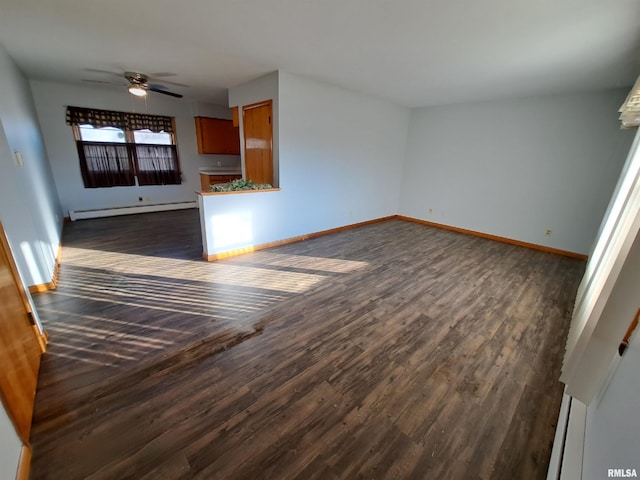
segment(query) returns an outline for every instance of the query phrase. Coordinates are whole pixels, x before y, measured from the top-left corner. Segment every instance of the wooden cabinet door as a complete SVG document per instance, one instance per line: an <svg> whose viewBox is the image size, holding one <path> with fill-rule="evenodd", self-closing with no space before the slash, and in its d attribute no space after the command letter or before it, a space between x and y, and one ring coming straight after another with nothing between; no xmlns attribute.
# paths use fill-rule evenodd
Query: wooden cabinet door
<svg viewBox="0 0 640 480"><path fill-rule="evenodd" d="M272 110L272 100L243 107L243 124L245 155L245 177L257 183L267 183L273 185L274 180L273 171Z"/></svg>
<svg viewBox="0 0 640 480"><path fill-rule="evenodd" d="M196 131L198 149L198 153L203 154L219 154L240 155L240 150L239 129L233 126L232 120L219 119L204 117L195 117Z"/></svg>
<svg viewBox="0 0 640 480"><path fill-rule="evenodd" d="M0 366L0 395L5 408L14 425L21 440L26 444L29 439L38 375L43 344L30 320L30 309L26 295L18 276L4 231L0 223Z"/></svg>

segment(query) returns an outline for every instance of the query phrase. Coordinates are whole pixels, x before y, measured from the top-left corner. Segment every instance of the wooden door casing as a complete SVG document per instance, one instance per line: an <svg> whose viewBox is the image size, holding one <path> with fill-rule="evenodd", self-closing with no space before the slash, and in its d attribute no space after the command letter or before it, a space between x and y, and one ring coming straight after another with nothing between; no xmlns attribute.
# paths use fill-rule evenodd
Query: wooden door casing
<svg viewBox="0 0 640 480"><path fill-rule="evenodd" d="M272 119L272 100L266 101L244 106L243 109L243 123L245 162L245 178L261 184L267 183L272 185L274 184L273 165L273 142Z"/></svg>
<svg viewBox="0 0 640 480"><path fill-rule="evenodd" d="M28 444L40 362L40 357L43 352L44 340L31 321L32 315L28 300L16 268L2 225L0 223L0 363L3 367L0 371L0 395L3 405L12 421L22 442Z"/></svg>

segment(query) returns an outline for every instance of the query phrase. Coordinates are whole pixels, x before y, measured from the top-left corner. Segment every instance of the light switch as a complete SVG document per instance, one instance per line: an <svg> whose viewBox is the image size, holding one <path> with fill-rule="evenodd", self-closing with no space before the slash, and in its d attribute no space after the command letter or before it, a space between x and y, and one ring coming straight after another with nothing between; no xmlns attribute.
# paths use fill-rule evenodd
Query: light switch
<svg viewBox="0 0 640 480"><path fill-rule="evenodd" d="M21 152L15 151L17 152L14 152L16 164L20 167L23 167L24 165L24 160Z"/></svg>

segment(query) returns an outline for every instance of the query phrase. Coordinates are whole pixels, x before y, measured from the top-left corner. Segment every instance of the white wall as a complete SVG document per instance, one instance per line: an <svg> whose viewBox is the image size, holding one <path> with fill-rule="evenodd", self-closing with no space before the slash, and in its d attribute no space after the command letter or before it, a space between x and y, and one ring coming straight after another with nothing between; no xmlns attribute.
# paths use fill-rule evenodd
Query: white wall
<svg viewBox="0 0 640 480"><path fill-rule="evenodd" d="M278 108L279 136L280 192L271 192L203 197L205 225L204 240L210 254L275 241L396 214L409 119L409 110L376 98L288 73L279 72L278 91L274 103ZM251 236L241 238L234 244L216 245L215 238L210 238L213 216L232 215L224 220L231 222L235 219L243 224L243 231L248 231L247 222L251 223ZM268 99L263 96L275 92L264 90L264 78L256 86L257 95L252 91L249 84L243 85L241 93L230 89L230 102L242 105Z"/></svg>
<svg viewBox="0 0 640 480"><path fill-rule="evenodd" d="M616 358L611 365L608 378L598 395L587 408L583 464L583 479L587 480L607 478L607 468L635 468L640 476L640 458L638 454L640 446L640 416L638 410L640 395L640 334L636 330L627 349L622 358ZM628 326L640 305L638 294L640 283L640 235L633 246L614 289L611 299L616 301L607 307L606 315L623 315Z"/></svg>
<svg viewBox="0 0 640 480"><path fill-rule="evenodd" d="M247 248L293 237L297 235L290 230L294 225L281 213L287 209L286 200L287 196L285 190L273 191L212 195L204 195L199 197L199 209L201 224L203 248L203 253L210 255Z"/></svg>
<svg viewBox="0 0 640 480"><path fill-rule="evenodd" d="M295 235L312 232L396 214L398 210L399 192L404 162L410 114L408 109L377 98L280 71L279 88L280 170L280 186L286 194L287 215L295 225Z"/></svg>
<svg viewBox="0 0 640 480"><path fill-rule="evenodd" d="M15 479L19 461L22 445L6 412L2 405L0 405L0 480L11 480Z"/></svg>
<svg viewBox="0 0 640 480"><path fill-rule="evenodd" d="M599 480L607 477L607 468L635 468L640 476L640 463L638 453L640 442L640 422L638 418L638 398L640 398L640 341L637 334L621 360L613 366L611 381L601 400L587 408L587 413L583 465L583 480Z"/></svg>
<svg viewBox="0 0 640 480"><path fill-rule="evenodd" d="M151 93L143 100L128 94L124 87L73 85L33 80L31 83L38 115L64 215L68 215L68 211L195 201L195 191L200 190L199 167L216 167L219 160L223 166L239 166L240 157L236 155L198 155L196 142L194 116L206 116L231 119L231 111L228 107L195 103ZM105 188L85 188L82 181L77 152L71 128L65 123L66 106L74 106L125 111L135 111L175 117L180 164L184 182L180 185L119 187ZM139 197L147 198L144 202L139 202Z"/></svg>
<svg viewBox="0 0 640 480"><path fill-rule="evenodd" d="M62 219L59 203L38 124L28 82L0 44L0 219L4 226L15 257L17 266L26 285L43 284L51 281L60 238ZM19 166L14 158L14 152L21 152L25 166Z"/></svg>
<svg viewBox="0 0 640 480"><path fill-rule="evenodd" d="M626 95L626 90L614 90L598 93L540 97L416 109L412 113L399 214L583 254L589 252L633 137L633 132L620 130L616 112ZM544 236L547 229L553 230L551 237Z"/></svg>

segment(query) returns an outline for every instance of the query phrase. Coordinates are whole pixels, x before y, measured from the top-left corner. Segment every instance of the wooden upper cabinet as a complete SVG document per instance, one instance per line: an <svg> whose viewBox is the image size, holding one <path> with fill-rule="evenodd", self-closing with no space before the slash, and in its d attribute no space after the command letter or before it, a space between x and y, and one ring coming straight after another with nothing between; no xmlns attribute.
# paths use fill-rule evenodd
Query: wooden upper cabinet
<svg viewBox="0 0 640 480"><path fill-rule="evenodd" d="M199 154L221 154L240 155L240 150L239 127L234 127L231 120L211 118L207 117L195 117L196 135Z"/></svg>
<svg viewBox="0 0 640 480"><path fill-rule="evenodd" d="M234 127L239 127L239 108L238 106L234 106L233 108L232 106L232 123Z"/></svg>

